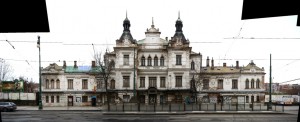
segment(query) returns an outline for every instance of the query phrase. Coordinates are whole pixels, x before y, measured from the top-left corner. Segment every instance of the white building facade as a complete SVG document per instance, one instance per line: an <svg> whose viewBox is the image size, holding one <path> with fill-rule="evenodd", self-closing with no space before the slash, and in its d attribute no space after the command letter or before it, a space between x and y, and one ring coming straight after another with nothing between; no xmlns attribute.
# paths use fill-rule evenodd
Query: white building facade
<svg viewBox="0 0 300 122"><path fill-rule="evenodd" d="M226 63L223 63L223 66L214 66L214 60L211 61L211 67L209 64L209 58L207 58L206 67L203 67L201 71L200 77L203 84L201 88L198 96L201 102L208 103L244 103L263 103L265 98L264 77L265 73L264 68L260 68L255 65L252 60L246 67L240 67L238 61L236 61L236 66L226 66Z"/></svg>

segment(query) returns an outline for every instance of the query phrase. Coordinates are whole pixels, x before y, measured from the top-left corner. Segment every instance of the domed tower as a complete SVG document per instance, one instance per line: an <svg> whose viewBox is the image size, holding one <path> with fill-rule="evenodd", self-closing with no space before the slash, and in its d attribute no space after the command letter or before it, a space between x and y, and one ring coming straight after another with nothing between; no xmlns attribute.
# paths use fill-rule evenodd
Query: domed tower
<svg viewBox="0 0 300 122"><path fill-rule="evenodd" d="M175 25L176 29L175 33L173 37L171 37L170 44L171 42L172 46L178 46L182 45L189 44L189 40L186 39L184 35L182 30L183 24L181 19L180 18L180 11L178 14L178 20L177 18L176 23Z"/></svg>
<svg viewBox="0 0 300 122"><path fill-rule="evenodd" d="M117 45L123 45L136 44L136 40L134 39L133 38L130 32L130 27L131 25L129 20L127 16L127 11L126 13L126 17L124 21L123 22L123 32L121 36L118 40L116 40Z"/></svg>

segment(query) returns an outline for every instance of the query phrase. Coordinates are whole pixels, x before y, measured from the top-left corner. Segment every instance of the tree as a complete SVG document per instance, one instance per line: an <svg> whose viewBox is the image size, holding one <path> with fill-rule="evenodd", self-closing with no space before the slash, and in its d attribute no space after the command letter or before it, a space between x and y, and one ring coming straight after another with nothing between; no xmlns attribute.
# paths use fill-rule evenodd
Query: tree
<svg viewBox="0 0 300 122"><path fill-rule="evenodd" d="M95 61L97 66L99 66L99 67L101 71L102 72L99 72L98 76L103 78L103 79L105 83L106 99L107 97L108 112L110 109L110 95L108 89L108 81L110 78L110 76L114 68L115 62L113 60L109 60L109 56L107 51L103 57L102 59L102 53L100 52L97 53L95 53L94 58Z"/></svg>
<svg viewBox="0 0 300 122"><path fill-rule="evenodd" d="M12 69L10 65L6 62L4 62L6 61L0 58L0 81L4 81L8 79L11 75L13 70Z"/></svg>

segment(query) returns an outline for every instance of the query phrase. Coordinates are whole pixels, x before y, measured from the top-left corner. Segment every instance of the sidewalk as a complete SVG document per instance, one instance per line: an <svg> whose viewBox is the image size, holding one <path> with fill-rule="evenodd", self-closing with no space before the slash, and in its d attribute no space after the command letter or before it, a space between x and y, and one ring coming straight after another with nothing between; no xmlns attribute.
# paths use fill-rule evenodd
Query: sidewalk
<svg viewBox="0 0 300 122"><path fill-rule="evenodd" d="M183 111L181 112L102 112L104 116L105 115L177 115L194 114L289 114L284 112L268 111Z"/></svg>
<svg viewBox="0 0 300 122"><path fill-rule="evenodd" d="M76 106L69 107L66 106L62 107L43 107L43 110L72 110L87 111L101 111L102 109L102 107L93 107L89 106L81 107L74 107ZM38 107L39 106L17 106L17 110L39 110Z"/></svg>

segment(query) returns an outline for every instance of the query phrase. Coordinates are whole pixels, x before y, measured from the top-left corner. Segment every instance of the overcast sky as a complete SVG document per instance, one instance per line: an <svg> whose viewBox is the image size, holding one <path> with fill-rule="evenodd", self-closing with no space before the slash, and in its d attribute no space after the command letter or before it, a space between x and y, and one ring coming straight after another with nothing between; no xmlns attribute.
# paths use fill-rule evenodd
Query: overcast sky
<svg viewBox="0 0 300 122"><path fill-rule="evenodd" d="M107 48L112 51L114 45L116 40L121 36L123 29L122 25L126 15L126 9L131 23L130 31L133 37L137 40L145 39L145 33L146 29L151 27L152 16L153 17L155 27L159 28L161 32L161 38L167 37L171 38L175 32L175 22L178 17L178 11L180 11L180 17L183 22L183 30L185 37L189 39L194 52L200 52L203 56L203 65L205 65L206 56L213 57L217 66L225 62L228 66L235 65L235 61L239 60L241 66L246 66L252 59L258 67L264 67L266 72L265 82L269 82L269 56L272 52L272 74L274 82L282 82L300 78L300 58L299 51L300 39L277 39L280 38L300 38L300 27L296 26L297 20L297 16L288 16L246 20L241 20L243 0L191 0L187 2L180 0L153 0L149 1L143 0L111 0L107 1L93 0L46 0L50 31L50 33L0 33L0 40L8 40L15 48L14 50L6 41L0 41L0 57L10 64L14 70L12 77L24 76L38 83L38 48L36 47L37 35L41 36L41 45L42 67L46 67L51 63L56 63L62 66L62 61L66 60L68 65L73 65L74 60L78 61L78 65L90 65L92 60L93 50L92 43L95 44L96 51L103 51ZM242 38L257 38L255 39L232 39L233 37ZM300 84L300 80L289 83L296 83ZM275 39L257 39L259 38L277 38ZM86 44L84 45L69 45L71 44ZM28 60L29 64L25 61Z"/></svg>

